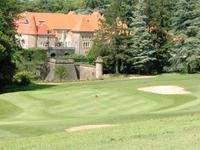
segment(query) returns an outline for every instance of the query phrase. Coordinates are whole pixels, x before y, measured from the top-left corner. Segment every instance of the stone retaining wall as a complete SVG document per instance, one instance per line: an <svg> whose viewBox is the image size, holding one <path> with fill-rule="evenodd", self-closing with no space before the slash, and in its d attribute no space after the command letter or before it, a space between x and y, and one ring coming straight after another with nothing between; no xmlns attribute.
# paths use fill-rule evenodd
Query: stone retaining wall
<svg viewBox="0 0 200 150"><path fill-rule="evenodd" d="M96 66L94 66L82 63L75 63L74 60L70 59L66 60L63 60L49 59L46 63L45 65L38 65L36 69L37 76L43 79L50 81L58 80L58 78L55 72L56 67L60 65L65 66L67 71L67 76L65 80L87 80L96 79L96 72L100 72L96 70Z"/></svg>

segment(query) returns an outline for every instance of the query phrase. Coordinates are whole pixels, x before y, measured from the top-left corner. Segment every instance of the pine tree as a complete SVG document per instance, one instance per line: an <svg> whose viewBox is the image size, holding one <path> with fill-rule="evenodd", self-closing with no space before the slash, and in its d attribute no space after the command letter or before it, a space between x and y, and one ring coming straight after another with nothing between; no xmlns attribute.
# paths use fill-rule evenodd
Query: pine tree
<svg viewBox="0 0 200 150"><path fill-rule="evenodd" d="M122 9L124 16L123 17L124 21L123 19L122 21L127 23L128 27L130 27L131 21L131 15L132 17L134 10L135 12L135 5L137 4L138 0L123 0L121 5L121 9Z"/></svg>
<svg viewBox="0 0 200 150"><path fill-rule="evenodd" d="M192 70L199 66L200 62L199 58L200 56L200 6L200 2L197 0L180 0L177 4L177 9L172 20L174 28L173 32L174 32L175 37L174 38L174 46L171 52L172 59L171 57L170 62L172 63L171 70L172 71L184 71L190 73L192 72Z"/></svg>
<svg viewBox="0 0 200 150"><path fill-rule="evenodd" d="M156 52L153 45L153 41L151 38L151 34L147 32L148 26L146 22L144 21L148 18L147 17L145 14L145 7L144 2L143 0L139 0L139 2L133 15L132 20L132 24L131 24L133 32L133 39L132 37L133 46L132 44L133 52L132 54L134 58L133 65L138 72L138 73L142 73L147 74L151 73L154 61L156 61L156 59L154 56L154 55Z"/></svg>
<svg viewBox="0 0 200 150"><path fill-rule="evenodd" d="M170 64L168 62L169 58L169 54L168 52L170 48L171 44L171 38L169 34L168 34L171 29L171 15L173 11L173 7L176 2L176 0L145 0L146 2L146 6L145 13L147 17L147 19L146 21L150 28L150 32L153 40L153 44L156 49L156 53L155 55L157 59L157 60L154 65L156 68L158 73L159 73L163 72L163 68L168 65Z"/></svg>

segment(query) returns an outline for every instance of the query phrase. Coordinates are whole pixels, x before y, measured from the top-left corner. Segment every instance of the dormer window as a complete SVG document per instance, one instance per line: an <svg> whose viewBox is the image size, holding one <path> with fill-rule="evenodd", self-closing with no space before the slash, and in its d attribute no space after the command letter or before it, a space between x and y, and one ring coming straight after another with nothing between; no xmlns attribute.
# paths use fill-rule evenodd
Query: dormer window
<svg viewBox="0 0 200 150"><path fill-rule="evenodd" d="M27 19L25 19L24 24L29 24L29 20Z"/></svg>

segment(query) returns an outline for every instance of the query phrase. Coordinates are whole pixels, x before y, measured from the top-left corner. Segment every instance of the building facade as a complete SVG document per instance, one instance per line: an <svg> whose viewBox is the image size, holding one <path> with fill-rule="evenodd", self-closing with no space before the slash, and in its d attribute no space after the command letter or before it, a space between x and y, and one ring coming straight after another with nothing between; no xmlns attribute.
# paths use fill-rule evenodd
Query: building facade
<svg viewBox="0 0 200 150"><path fill-rule="evenodd" d="M96 12L92 14L88 15L79 15L74 12L69 12L68 14L54 13L42 13L26 12L22 14L21 13L20 18L17 22L17 37L19 40L22 47L27 49L28 48L37 47L42 48L46 48L47 44L47 39L49 36L49 47L56 47L60 46L61 47L74 48L76 54L87 55L93 44L94 35L99 29L100 19L104 19L103 18L100 13Z"/></svg>

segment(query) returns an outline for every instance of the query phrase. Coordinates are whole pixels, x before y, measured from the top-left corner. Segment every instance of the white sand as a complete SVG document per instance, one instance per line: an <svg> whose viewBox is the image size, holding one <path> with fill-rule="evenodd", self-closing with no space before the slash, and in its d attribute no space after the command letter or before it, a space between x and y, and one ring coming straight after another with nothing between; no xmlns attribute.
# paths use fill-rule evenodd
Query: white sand
<svg viewBox="0 0 200 150"><path fill-rule="evenodd" d="M160 94L189 94L192 92L187 91L183 88L178 86L170 85L168 86L152 86L150 87L138 88L138 90L148 92Z"/></svg>
<svg viewBox="0 0 200 150"><path fill-rule="evenodd" d="M71 132L83 130L86 130L98 128L108 127L119 126L117 125L105 124L103 125L88 125L75 127L69 128L64 131L69 132Z"/></svg>

